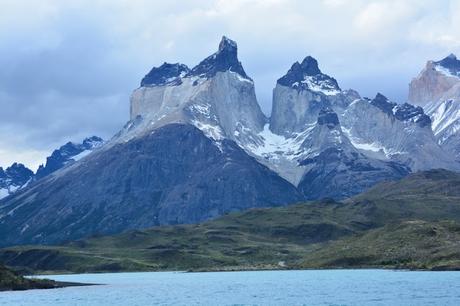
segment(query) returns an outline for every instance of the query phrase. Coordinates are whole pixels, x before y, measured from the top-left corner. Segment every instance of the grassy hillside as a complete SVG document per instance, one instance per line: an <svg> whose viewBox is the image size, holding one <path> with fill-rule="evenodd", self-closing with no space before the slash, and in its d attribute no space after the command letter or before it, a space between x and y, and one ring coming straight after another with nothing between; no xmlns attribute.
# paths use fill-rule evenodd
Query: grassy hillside
<svg viewBox="0 0 460 306"><path fill-rule="evenodd" d="M153 271L160 270L220 270L243 269L304 268L373 267L428 269L460 269L460 175L442 170L414 174L399 182L384 183L363 194L344 202L324 201L292 205L287 207L251 210L246 212L231 214L203 224L160 227L146 230L133 231L114 236L98 237L73 242L59 246L29 246L0 249L0 260L11 266L31 272Z"/></svg>
<svg viewBox="0 0 460 306"><path fill-rule="evenodd" d="M13 290L41 289L47 289L56 288L64 286L64 283L60 283L50 280L28 279L23 277L1 265L0 266L0 291Z"/></svg>

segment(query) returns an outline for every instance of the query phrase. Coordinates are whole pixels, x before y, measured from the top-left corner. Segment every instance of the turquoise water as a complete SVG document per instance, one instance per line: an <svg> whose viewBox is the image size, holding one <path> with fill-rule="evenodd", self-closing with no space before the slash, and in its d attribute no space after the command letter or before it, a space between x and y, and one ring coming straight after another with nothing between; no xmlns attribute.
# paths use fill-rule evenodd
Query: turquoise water
<svg viewBox="0 0 460 306"><path fill-rule="evenodd" d="M0 305L15 305L39 306L62 305L68 306L77 305L113 306L154 305L359 305L417 305L460 305L460 272L419 272L376 270L311 270L307 271L275 271L196 273L165 272L88 274L72 275L55 275L46 277L54 280L106 284L99 286L75 287L47 290L33 290L22 292L0 292Z"/></svg>

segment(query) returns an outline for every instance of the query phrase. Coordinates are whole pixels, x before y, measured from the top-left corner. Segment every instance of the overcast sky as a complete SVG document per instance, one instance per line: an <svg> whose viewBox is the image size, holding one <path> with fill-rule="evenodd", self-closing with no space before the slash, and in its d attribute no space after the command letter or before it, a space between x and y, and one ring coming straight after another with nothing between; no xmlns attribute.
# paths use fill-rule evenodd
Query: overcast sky
<svg viewBox="0 0 460 306"><path fill-rule="evenodd" d="M342 88L354 88L364 96L373 96L379 91L399 103L406 100L408 83L423 67L427 60L443 58L450 53L460 54L460 0L390 0L386 1L344 0L303 1L287 0L197 0L191 1L109 0L74 1L46 0L0 0L0 166L8 166L14 161L22 162L35 170L52 150L70 140L78 141L93 134L109 139L128 120L129 95L152 66L157 66L164 62L182 62L191 67L216 50L221 36L226 35L238 42L239 56L247 73L254 79L258 98L263 110L269 115L271 104L271 93L277 79L284 74L294 61L299 61L309 54L317 58L323 72L336 78Z"/></svg>

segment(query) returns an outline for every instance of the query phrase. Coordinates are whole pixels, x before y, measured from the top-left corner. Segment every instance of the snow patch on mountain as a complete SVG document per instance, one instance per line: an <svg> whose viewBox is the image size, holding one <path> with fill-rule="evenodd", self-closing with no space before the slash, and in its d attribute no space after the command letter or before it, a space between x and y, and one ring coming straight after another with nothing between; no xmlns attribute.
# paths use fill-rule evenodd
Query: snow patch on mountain
<svg viewBox="0 0 460 306"><path fill-rule="evenodd" d="M341 91L337 89L336 85L329 80L322 80L317 78L313 76L305 76L305 79L299 82L294 82L291 86L291 87L296 88L302 87L302 84L306 84L306 85L309 90L327 95L336 95L340 93Z"/></svg>

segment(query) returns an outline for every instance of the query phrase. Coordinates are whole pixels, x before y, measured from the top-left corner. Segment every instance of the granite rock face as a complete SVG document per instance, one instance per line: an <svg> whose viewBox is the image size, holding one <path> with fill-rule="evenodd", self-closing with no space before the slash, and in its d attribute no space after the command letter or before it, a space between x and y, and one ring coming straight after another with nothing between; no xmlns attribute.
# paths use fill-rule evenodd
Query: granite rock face
<svg viewBox="0 0 460 306"><path fill-rule="evenodd" d="M412 80L409 86L409 102L412 104L424 107L430 103L436 102L442 99L446 92L450 90L453 86L457 86L460 82L460 61L452 54L447 57L439 61L428 61L425 67L417 77Z"/></svg>
<svg viewBox="0 0 460 306"><path fill-rule="evenodd" d="M342 124L353 145L369 156L384 160L397 161L403 163L413 171L417 171L438 168L456 170L460 168L451 155L439 146L431 129L430 120L424 113L422 109L408 104L397 104L390 101L380 93L372 100L365 99L359 100L354 103L346 110L341 119Z"/></svg>
<svg viewBox="0 0 460 306"><path fill-rule="evenodd" d="M216 140L225 138L233 140L239 143L255 143L259 141L254 135L261 131L267 120L257 103L253 81L246 74L237 57L237 44L224 36L217 52L208 57L192 69L186 74L181 76L179 69L172 77L167 71L159 73L162 67L156 68L157 74L165 74L176 80L172 82L148 86L142 86L134 91L131 98L131 121L138 121L138 127L120 136L123 141L169 123L186 123L194 125Z"/></svg>
<svg viewBox="0 0 460 306"><path fill-rule="evenodd" d="M432 124L432 128L439 145L446 151L455 156L455 158L460 162L460 61L452 54L439 61L429 61L425 69L413 81L410 86L409 99L416 103L424 106L425 111L431 118Z"/></svg>
<svg viewBox="0 0 460 306"><path fill-rule="evenodd" d="M344 95L335 79L321 72L315 59L308 55L301 63L295 62L284 76L279 79L273 92L273 98L272 113L270 121L270 130L274 133L288 137L296 133L302 132L308 125L315 122L320 110L326 107L330 107L337 99L344 104L348 104L350 97ZM357 97L351 97L352 99Z"/></svg>

